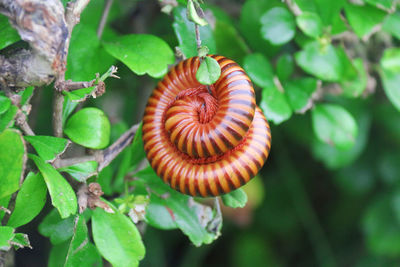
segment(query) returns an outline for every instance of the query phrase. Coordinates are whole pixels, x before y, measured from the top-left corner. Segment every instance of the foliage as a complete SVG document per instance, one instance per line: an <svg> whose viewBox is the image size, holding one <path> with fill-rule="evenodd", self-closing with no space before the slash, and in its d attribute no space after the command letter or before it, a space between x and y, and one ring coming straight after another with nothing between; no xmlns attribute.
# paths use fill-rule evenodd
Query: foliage
<svg viewBox="0 0 400 267"><path fill-rule="evenodd" d="M48 262L48 266L102 266L105 260L115 266L200 266L211 265L248 266L399 266L400 259L400 4L393 0L328 1L322 0L281 0L184 1L113 1L103 33L97 31L106 1L92 0L81 15L81 21L73 30L68 55L66 77L74 82L94 82L77 90L63 91L62 125L64 137L53 136L51 125L53 110L50 104L55 91L54 84L40 88L32 86L9 92L0 90L0 253L15 248L17 264L23 261L23 247L30 247L29 238L35 238L38 232L51 241L50 252L40 252L39 263ZM207 54L228 56L242 66L252 80L259 105L272 126L272 156L257 177L243 188L221 197L221 202L194 198L176 192L162 182L146 162L140 126L133 140L108 166L102 166L99 159L133 123L141 121L144 104L158 80L166 74L169 67L184 58L200 55L203 60L195 78L203 84L213 84L222 73L215 60ZM5 16L0 15L0 58L27 46ZM105 196L96 198L94 209L79 213L84 185L98 182ZM87 151L87 161L58 165L62 158ZM24 115L36 135L28 134L19 121ZM97 90L105 81L107 92L97 100ZM117 65L119 79L105 79L113 75L111 65ZM196 42L196 27L200 29L201 47ZM35 241L36 246L48 247L42 240ZM226 224L222 229L221 209Z"/></svg>

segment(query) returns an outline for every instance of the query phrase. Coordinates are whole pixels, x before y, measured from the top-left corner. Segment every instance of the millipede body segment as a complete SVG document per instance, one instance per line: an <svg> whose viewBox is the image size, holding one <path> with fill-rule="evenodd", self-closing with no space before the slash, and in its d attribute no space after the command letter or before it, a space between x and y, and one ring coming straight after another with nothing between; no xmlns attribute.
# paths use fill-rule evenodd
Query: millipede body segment
<svg viewBox="0 0 400 267"><path fill-rule="evenodd" d="M256 104L254 90L250 80L242 68L233 61L222 56L214 56L221 68L221 75L217 82L210 86L201 85L196 79L196 73L201 61L196 57L190 58L181 62L170 71L158 84L148 101L143 120L143 133L144 147L149 162L158 175L169 185L182 193L194 196L216 196L227 193L238 188L246 183L257 174L267 159L270 150L271 138L269 125L263 114Z"/></svg>

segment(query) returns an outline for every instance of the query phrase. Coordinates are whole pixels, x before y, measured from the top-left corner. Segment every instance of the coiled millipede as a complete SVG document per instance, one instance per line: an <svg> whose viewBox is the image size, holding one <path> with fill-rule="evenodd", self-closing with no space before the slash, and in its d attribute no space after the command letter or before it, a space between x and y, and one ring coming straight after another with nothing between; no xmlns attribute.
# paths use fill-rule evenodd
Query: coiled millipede
<svg viewBox="0 0 400 267"><path fill-rule="evenodd" d="M227 193L238 188L246 183L257 174L269 155L271 140L269 124L255 102L255 94L250 80L242 68L233 61L222 56L212 56L221 66L221 75L217 82L208 87L199 83L196 79L196 72L201 64L198 57L190 58L181 62L170 70L168 74L160 81L148 101L143 120L143 134L144 146L148 160L155 171L168 185L182 193L194 196L216 196Z"/></svg>

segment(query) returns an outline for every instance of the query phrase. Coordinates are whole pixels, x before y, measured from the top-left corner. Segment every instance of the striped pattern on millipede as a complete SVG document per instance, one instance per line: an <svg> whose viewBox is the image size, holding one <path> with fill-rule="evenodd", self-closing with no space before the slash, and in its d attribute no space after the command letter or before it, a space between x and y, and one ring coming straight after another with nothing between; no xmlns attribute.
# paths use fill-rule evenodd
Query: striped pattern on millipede
<svg viewBox="0 0 400 267"><path fill-rule="evenodd" d="M169 72L158 84L148 102L143 120L143 134L144 146L148 160L155 171L163 180L173 188L185 194L196 196L216 196L227 193L243 185L256 175L266 161L269 154L271 142L270 128L261 110L256 106L254 90L250 80L242 68L233 61L222 56L212 56L221 66L221 75L217 82L208 88L197 81L195 75L200 64L199 57L190 58L181 62L173 68Z"/></svg>

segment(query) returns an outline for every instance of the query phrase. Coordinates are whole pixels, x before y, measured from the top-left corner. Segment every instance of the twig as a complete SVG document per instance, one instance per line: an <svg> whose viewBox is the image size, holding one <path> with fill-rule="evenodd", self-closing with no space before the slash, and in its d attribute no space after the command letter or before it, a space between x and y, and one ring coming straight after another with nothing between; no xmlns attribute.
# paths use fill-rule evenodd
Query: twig
<svg viewBox="0 0 400 267"><path fill-rule="evenodd" d="M56 168L59 168L72 165L89 161L97 161L99 165L98 166L98 172L99 172L110 164L112 160L116 158L128 145L130 145L133 139L140 124L135 124L128 130L117 140L110 146L106 149L97 151L92 155L87 155L73 158L63 159L58 159L53 162L53 166Z"/></svg>
<svg viewBox="0 0 400 267"><path fill-rule="evenodd" d="M107 0L106 2L102 16L97 30L97 35L98 39L101 39L104 29L104 28L106 24L109 12L113 2L113 0Z"/></svg>
<svg viewBox="0 0 400 267"><path fill-rule="evenodd" d="M298 16L302 14L302 12L300 8L298 7L296 3L295 3L291 0L285 0L286 3L290 11L296 16Z"/></svg>
<svg viewBox="0 0 400 267"><path fill-rule="evenodd" d="M200 36L199 25L195 23L195 29L196 41L197 49L198 51L201 47L201 40Z"/></svg>
<svg viewBox="0 0 400 267"><path fill-rule="evenodd" d="M62 137L63 131L63 125L62 115L64 100L64 96L61 91L54 90L53 110L53 130L54 136L58 137Z"/></svg>
<svg viewBox="0 0 400 267"><path fill-rule="evenodd" d="M25 134L26 135L32 136L35 135L33 131L30 127L28 123L27 122L27 118L25 114L20 110L19 109L15 119L15 122Z"/></svg>
<svg viewBox="0 0 400 267"><path fill-rule="evenodd" d="M90 1L91 0L77 0L73 2L68 2L66 10L65 18L69 31L69 35L71 35L74 26L79 23L81 14L86 7Z"/></svg>

